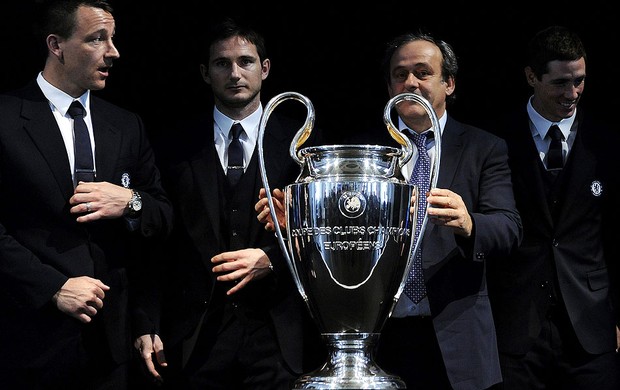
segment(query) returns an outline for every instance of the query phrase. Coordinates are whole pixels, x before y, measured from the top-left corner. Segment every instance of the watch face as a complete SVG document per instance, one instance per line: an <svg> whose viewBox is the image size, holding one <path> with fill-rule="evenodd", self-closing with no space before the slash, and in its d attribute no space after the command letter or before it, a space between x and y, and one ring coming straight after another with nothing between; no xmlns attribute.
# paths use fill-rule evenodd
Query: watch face
<svg viewBox="0 0 620 390"><path fill-rule="evenodd" d="M139 194L138 193L134 193L130 203L130 208L133 212L137 212L141 210L142 206L142 202Z"/></svg>

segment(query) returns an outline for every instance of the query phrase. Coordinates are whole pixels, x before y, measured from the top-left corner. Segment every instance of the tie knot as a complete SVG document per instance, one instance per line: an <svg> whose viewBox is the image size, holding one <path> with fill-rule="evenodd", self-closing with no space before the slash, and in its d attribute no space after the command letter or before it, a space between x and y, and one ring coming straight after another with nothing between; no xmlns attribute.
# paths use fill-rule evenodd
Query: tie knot
<svg viewBox="0 0 620 390"><path fill-rule="evenodd" d="M235 139L239 139L239 138L241 134L244 130L241 124L239 123L235 123L231 128L231 134L234 140Z"/></svg>
<svg viewBox="0 0 620 390"><path fill-rule="evenodd" d="M410 138L419 150L423 150L422 149L426 150L427 137L431 136L432 138L432 132L428 132L420 134L415 132L409 132L409 136Z"/></svg>
<svg viewBox="0 0 620 390"><path fill-rule="evenodd" d="M85 113L85 109L79 101L73 101L70 106L68 110L69 115L73 118L77 116L84 117Z"/></svg>
<svg viewBox="0 0 620 390"><path fill-rule="evenodd" d="M552 125L549 129L548 134L551 138L552 139L556 141L562 141L564 137L558 125Z"/></svg>

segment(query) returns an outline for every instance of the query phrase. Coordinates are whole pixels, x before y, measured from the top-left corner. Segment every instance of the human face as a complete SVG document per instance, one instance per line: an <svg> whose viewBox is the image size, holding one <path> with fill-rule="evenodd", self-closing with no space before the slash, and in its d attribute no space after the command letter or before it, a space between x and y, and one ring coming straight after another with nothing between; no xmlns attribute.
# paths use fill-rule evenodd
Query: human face
<svg viewBox="0 0 620 390"><path fill-rule="evenodd" d="M440 49L433 43L423 40L416 40L403 45L393 53L390 63L390 81L388 85L388 90L390 97L406 92L420 95L427 99L435 111L438 117L442 116L446 108L446 97L453 93L455 85L453 77L444 82L442 75L442 62L443 58ZM397 107L397 111L407 126L416 131L421 132L431 127L431 121L423 107L415 102L402 102Z"/></svg>
<svg viewBox="0 0 620 390"><path fill-rule="evenodd" d="M51 56L44 71L44 76L52 84L74 97L78 97L88 90L99 90L104 88L113 61L121 56L112 41L115 31L115 21L111 14L99 8L80 6L76 12L76 26L71 36L64 38L53 34L47 37L47 41Z"/></svg>
<svg viewBox="0 0 620 390"><path fill-rule="evenodd" d="M270 61L266 58L261 63L255 45L238 36L234 36L215 43L210 47L210 63L206 66L201 64L201 72L205 81L211 86L218 109L234 119L242 119L260 106L260 92L262 85L262 81L266 79L269 73Z"/></svg>
<svg viewBox="0 0 620 390"><path fill-rule="evenodd" d="M528 66L525 70L526 76L528 83L534 88L534 95L532 100L532 104L536 111L542 116L552 122L556 122L573 115L584 90L586 74L586 63L584 58L574 61L563 61L555 60L548 63L548 72L542 75L539 81Z"/></svg>

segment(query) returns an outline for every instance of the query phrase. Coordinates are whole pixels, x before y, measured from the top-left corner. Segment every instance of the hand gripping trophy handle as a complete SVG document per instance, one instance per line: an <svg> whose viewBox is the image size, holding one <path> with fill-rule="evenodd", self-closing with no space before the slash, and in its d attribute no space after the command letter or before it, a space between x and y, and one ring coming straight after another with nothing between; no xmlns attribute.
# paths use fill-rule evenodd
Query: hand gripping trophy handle
<svg viewBox="0 0 620 390"><path fill-rule="evenodd" d="M308 140L314 125L315 115L312 103L304 96L294 92L287 92L276 96L266 105L259 127L258 144L260 171L277 239L297 288L327 345L328 359L322 367L296 380L294 389L401 389L406 387L401 379L385 372L373 362L374 349L384 322L390 315L403 290L428 218L426 201L421 226L417 229L418 202L426 199L418 195L418 188L403 177L401 168L412 158L413 148L411 141L399 131L389 117L396 104L421 104L428 115L435 134L435 152L430 181L431 187L435 187L439 167L441 138L437 117L429 102L420 96L406 92L393 98L387 103L384 113L384 121L391 136L401 148L376 145L325 145L300 148ZM264 162L263 139L269 117L276 106L290 98L303 103L308 111L305 123L294 136L289 149L290 156L301 166L300 173L295 182L285 187L286 244L277 216Z"/></svg>

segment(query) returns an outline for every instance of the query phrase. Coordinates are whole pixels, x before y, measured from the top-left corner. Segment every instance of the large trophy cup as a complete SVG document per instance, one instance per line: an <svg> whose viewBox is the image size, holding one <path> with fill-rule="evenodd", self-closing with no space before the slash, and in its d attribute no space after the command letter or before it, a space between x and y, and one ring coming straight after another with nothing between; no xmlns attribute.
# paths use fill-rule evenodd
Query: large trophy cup
<svg viewBox="0 0 620 390"><path fill-rule="evenodd" d="M273 220L277 220L265 169L263 153L263 137L268 118L277 105L289 98L303 103L307 110L306 121L296 134L290 146L290 156L302 167L296 182L285 187L286 235L275 222L276 235L298 289L320 331L327 346L328 358L322 367L297 379L294 389L405 389L405 383L397 376L386 373L374 362L373 355L383 324L390 315L403 289L420 241L415 239L418 203L425 200L424 194L418 194L416 185L407 183L400 169L413 155L412 143L394 125L389 116L394 106L405 101L412 101L423 106L431 121L435 134L440 134L436 114L426 99L410 92L393 97L385 106L384 121L391 136L402 148L373 145L330 145L300 149L311 133L315 118L314 109L307 97L294 92L286 92L274 97L267 105L260 123L258 145L261 174ZM431 186L435 186L438 173L441 137L437 136ZM419 236L423 236L427 215L426 209Z"/></svg>

